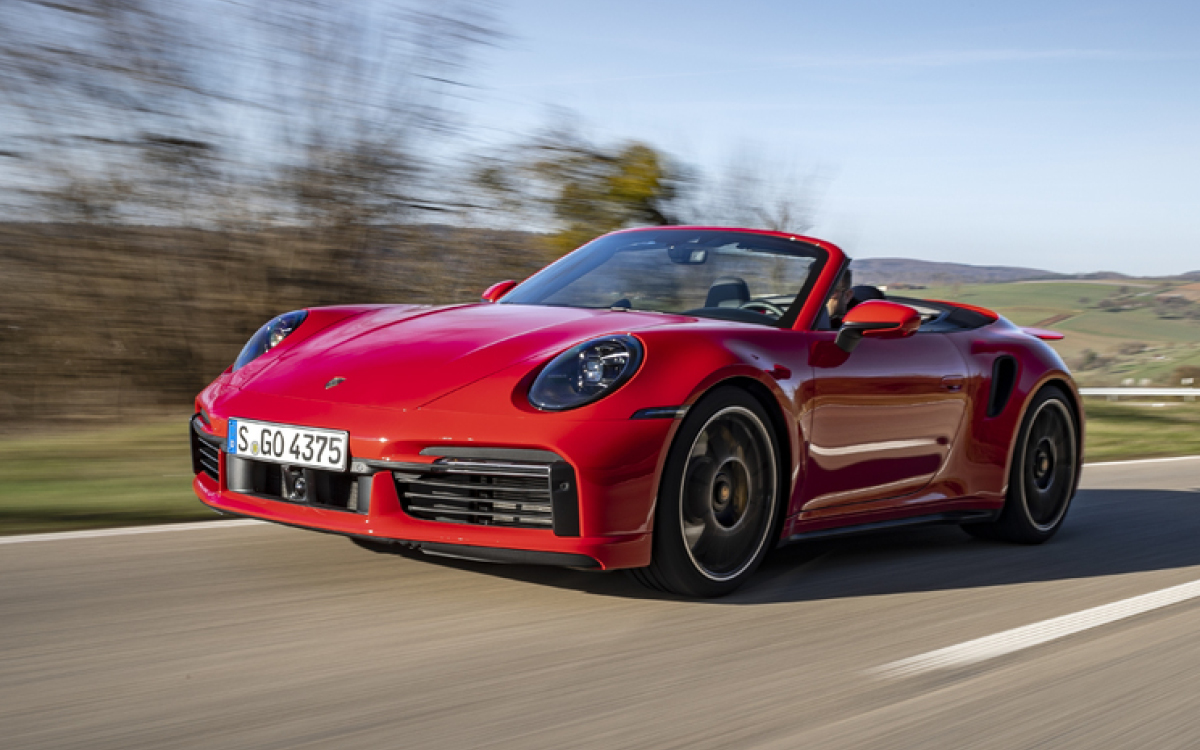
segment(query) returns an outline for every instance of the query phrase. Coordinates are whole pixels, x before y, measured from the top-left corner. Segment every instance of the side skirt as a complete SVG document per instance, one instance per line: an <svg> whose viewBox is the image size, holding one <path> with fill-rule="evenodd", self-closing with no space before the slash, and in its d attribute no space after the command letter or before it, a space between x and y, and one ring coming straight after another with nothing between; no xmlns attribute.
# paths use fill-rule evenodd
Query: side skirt
<svg viewBox="0 0 1200 750"><path fill-rule="evenodd" d="M863 534L906 527L941 524L958 524L995 521L1000 511L988 511L953 511L891 520L838 527L794 534L781 542L780 546L798 542Z"/></svg>

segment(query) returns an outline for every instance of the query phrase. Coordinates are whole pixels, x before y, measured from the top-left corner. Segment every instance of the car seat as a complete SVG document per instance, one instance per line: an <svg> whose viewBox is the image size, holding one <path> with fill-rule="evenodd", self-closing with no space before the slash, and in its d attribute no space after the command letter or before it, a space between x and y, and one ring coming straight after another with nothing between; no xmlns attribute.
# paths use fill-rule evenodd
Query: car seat
<svg viewBox="0 0 1200 750"><path fill-rule="evenodd" d="M739 277L720 277L713 282L707 294L704 306L708 308L716 307L737 308L751 299L747 283Z"/></svg>

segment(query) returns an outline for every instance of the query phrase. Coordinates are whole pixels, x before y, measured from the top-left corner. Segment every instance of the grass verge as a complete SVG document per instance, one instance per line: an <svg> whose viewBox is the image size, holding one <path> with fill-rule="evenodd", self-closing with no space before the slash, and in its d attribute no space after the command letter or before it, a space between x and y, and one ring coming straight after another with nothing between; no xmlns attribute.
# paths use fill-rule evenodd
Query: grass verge
<svg viewBox="0 0 1200 750"><path fill-rule="evenodd" d="M1182 402L1178 400L1149 403L1113 402L1086 399L1087 429L1085 439L1085 460L1094 462L1141 458L1200 455L1200 402Z"/></svg>
<svg viewBox="0 0 1200 750"><path fill-rule="evenodd" d="M191 489L192 478L187 433L187 414L170 419L145 420L128 426L29 436L7 435L0 437L0 534L17 534L216 519L220 517L198 502ZM1089 400L1085 403L1088 419L1085 459L1095 461L1200 454L1200 403L1140 404Z"/></svg>
<svg viewBox="0 0 1200 750"><path fill-rule="evenodd" d="M191 489L192 478L188 434L188 414L171 419L160 418L120 427L80 429L61 433L22 435L7 434L0 439L0 534L15 534L215 519L220 517L198 501Z"/></svg>

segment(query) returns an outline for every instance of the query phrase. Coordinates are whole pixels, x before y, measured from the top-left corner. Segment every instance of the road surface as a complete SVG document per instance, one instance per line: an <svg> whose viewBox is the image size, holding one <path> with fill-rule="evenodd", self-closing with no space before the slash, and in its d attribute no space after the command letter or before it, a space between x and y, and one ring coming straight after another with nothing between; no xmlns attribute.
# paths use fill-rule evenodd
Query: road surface
<svg viewBox="0 0 1200 750"><path fill-rule="evenodd" d="M742 593L716 602L683 601L646 592L625 576L371 554L338 537L267 525L0 543L0 748L264 748L931 748L1192 748L1200 746L1200 598L1190 595L1049 639L1029 636L1027 626L1062 617L1079 624L1090 610L1200 580L1200 460L1090 466L1063 532L1048 545L1027 548L972 540L953 527L918 529L793 547L771 559ZM896 663L1019 629L999 639L1015 647L1001 655L895 672Z"/></svg>

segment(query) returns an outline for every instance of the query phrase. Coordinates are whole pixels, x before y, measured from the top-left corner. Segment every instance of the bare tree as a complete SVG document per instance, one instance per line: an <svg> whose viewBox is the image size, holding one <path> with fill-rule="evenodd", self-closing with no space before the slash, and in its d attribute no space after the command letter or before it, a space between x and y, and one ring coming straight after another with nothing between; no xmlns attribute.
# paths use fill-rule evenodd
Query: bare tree
<svg viewBox="0 0 1200 750"><path fill-rule="evenodd" d="M257 191L257 202L267 213L317 227L358 226L403 218L407 210L438 208L416 184L429 138L450 128L447 102L470 61L473 49L496 38L492 19L476 1L429 2L413 7L387 3L349 4L325 0L127 0L0 0L0 101L7 113L0 130L13 147L4 151L25 168L24 188L50 205L78 206L81 195L97 196L83 215L112 217L118 210L117 193L104 200L98 194L109 180L129 186L118 201L155 217L170 211L169 223L220 212L224 195Z"/></svg>
<svg viewBox="0 0 1200 750"><path fill-rule="evenodd" d="M196 111L213 95L203 88L196 58L204 39L179 16L176 4L146 0L80 0L70 3L41 0L0 0L0 102L4 106L6 135L26 169L22 189L67 213L93 219L114 218L121 203L134 199L138 164L144 150L161 151L163 142L207 144Z"/></svg>
<svg viewBox="0 0 1200 750"><path fill-rule="evenodd" d="M723 170L707 181L689 210L689 220L702 223L762 228L803 234L813 226L828 177L824 170L816 169L804 174L771 161L766 155L751 147L744 146L732 155Z"/></svg>
<svg viewBox="0 0 1200 750"><path fill-rule="evenodd" d="M121 394L136 389L141 403L160 396L182 402L235 355L246 334L276 313L302 306L350 301L431 301L457 293L477 295L481 279L442 268L449 242L470 246L457 236L433 245L415 219L441 207L430 157L453 126L453 98L478 46L495 37L477 2L434 2L400 7L394 2L344 3L333 0L0 0L0 187L16 218L53 218L63 223L0 222L0 263L9 286L0 302L0 409L28 414L73 413L122 405ZM515 246L520 239L498 238L498 245Z"/></svg>

